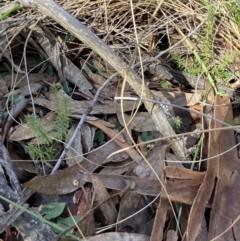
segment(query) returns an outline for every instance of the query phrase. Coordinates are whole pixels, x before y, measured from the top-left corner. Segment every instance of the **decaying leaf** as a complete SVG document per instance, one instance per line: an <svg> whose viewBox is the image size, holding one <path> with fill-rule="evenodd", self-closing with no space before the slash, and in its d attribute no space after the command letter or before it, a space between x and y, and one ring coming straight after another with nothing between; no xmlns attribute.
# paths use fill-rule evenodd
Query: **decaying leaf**
<svg viewBox="0 0 240 241"><path fill-rule="evenodd" d="M37 83L43 85L52 84L56 82L56 78L55 76L51 76L41 73L28 73L28 78L31 80L31 84L33 84ZM15 88L18 87L18 88L21 87L27 86L26 74L18 73L15 77L14 75L15 84ZM12 75L5 75L7 76L0 77L1 78L3 78L8 88L11 88L12 86ZM6 95L8 93L7 91Z"/></svg>
<svg viewBox="0 0 240 241"><path fill-rule="evenodd" d="M169 203L168 199L166 198L161 197L160 199L156 213L156 217L155 218L153 227L151 236L150 241L154 241L163 240L163 233L165 225L167 214Z"/></svg>
<svg viewBox="0 0 240 241"><path fill-rule="evenodd" d="M97 127L103 130L107 135L113 139L113 140L119 147L124 148L129 146L126 142L122 134L117 131L118 130L113 130L106 127L106 125L111 125L110 123L102 121L103 120L98 120L96 121L86 121L89 123L96 126ZM131 148L129 148L126 152L132 159L133 160L138 163L142 158L135 149ZM113 158L115 158L114 155ZM114 126L113 124L112 126ZM108 161L110 161L109 159Z"/></svg>
<svg viewBox="0 0 240 241"><path fill-rule="evenodd" d="M82 140L81 134L81 130L77 135L72 144L68 152L67 153L66 158L66 162L69 167L74 165L80 162L84 159L83 154L81 139ZM68 132L66 138L66 143L68 143L74 132L76 128L76 125L75 125L71 127L71 128Z"/></svg>
<svg viewBox="0 0 240 241"><path fill-rule="evenodd" d="M15 90L15 89L11 91L7 94L6 93L5 97L8 97L12 95L18 95L24 97L34 93L37 91L41 89L42 85L43 84L36 83L32 83L32 84L21 87L19 89Z"/></svg>
<svg viewBox="0 0 240 241"><path fill-rule="evenodd" d="M127 192L125 192L121 199L118 217L118 221L120 221L126 218L128 218L126 221L122 222L116 226L116 230L119 232L130 232L148 235L150 235L150 230L153 228L149 225L147 229L147 223L149 220L151 216L151 211L146 208L140 212L136 214L136 212L142 209L146 206L146 201L143 196L137 193Z"/></svg>
<svg viewBox="0 0 240 241"><path fill-rule="evenodd" d="M165 102L181 106L189 106L197 104L201 99L202 93L202 91L196 92L195 90L193 93L189 93L183 92L177 93L165 91L156 91L152 90L152 93L156 96L160 98L163 102Z"/></svg>
<svg viewBox="0 0 240 241"><path fill-rule="evenodd" d="M204 173L206 172L201 172L193 171L189 169L176 166L166 166L165 165L164 170L166 177L178 179L196 179L194 180L200 179L198 180L203 181L204 178L206 174Z"/></svg>
<svg viewBox="0 0 240 241"><path fill-rule="evenodd" d="M210 154L221 154L213 159L215 171L217 175L217 181L216 188L214 192L214 199L212 207L211 218L209 229L209 233L208 240L212 239L219 235L230 227L235 219L239 218L240 202L240 195L239 190L240 184L240 172L238 155L236 146L233 148L235 144L235 136L233 130L229 130L227 131L217 131L212 133L213 141L209 144L211 149L213 149ZM214 117L223 121L226 120L233 120L232 108L230 104L230 98L226 96L216 96L215 102ZM240 237L240 232L239 225L235 225L222 235L218 240L238 240ZM223 126L215 121L214 126L215 128Z"/></svg>
<svg viewBox="0 0 240 241"><path fill-rule="evenodd" d="M148 163L145 162L145 160L140 162L135 168L134 171L137 176L142 177L149 177L156 178L156 177L155 172L158 176L159 178L162 172L162 163L165 157L165 153L166 151L167 145L164 145L158 144L152 149L154 150L149 151L147 155L146 156ZM155 173L153 173L152 169L153 171L154 169ZM150 164L151 168L149 166Z"/></svg>
<svg viewBox="0 0 240 241"><path fill-rule="evenodd" d="M133 119L129 115L125 114L124 115L125 120L127 124L129 123L128 127L129 129L141 132L152 131L156 131L156 127L149 113L147 112L137 112ZM121 114L118 114L118 119L122 126L124 126Z"/></svg>
<svg viewBox="0 0 240 241"><path fill-rule="evenodd" d="M208 162L207 170L203 181L199 189L190 212L187 228L183 238L184 241L190 241L195 240L200 230L200 225L204 216L204 212L212 194L214 188L215 178L218 177L217 186L215 192L215 196L212 208L212 214L209 232L209 239L212 239L229 227L234 219L238 216L239 205L239 195L236 195L236 191L237 185L229 185L233 182L240 178L236 169L238 164L237 149L228 150L235 144L234 134L232 130L226 132L220 131L211 132L209 140L209 157L211 158ZM230 101L228 97L224 97L216 96L214 112L214 117L220 120L224 121L224 118L228 117L229 119L233 118L229 103ZM235 240L233 230L231 230L222 236L222 240ZM234 192L236 196L234 202L238 203L234 212L233 203L224 201ZM223 125L215 121L211 127L215 128ZM227 152L221 155L218 154L225 152ZM238 201L236 202L237 197Z"/></svg>
<svg viewBox="0 0 240 241"><path fill-rule="evenodd" d="M60 53L60 49L58 48L56 40L50 31L45 27L45 31L43 31L43 29L39 27L35 27L33 33L36 39L35 41L37 41L45 51L47 54L52 64L56 69L58 71L60 78L64 78L64 75L66 79L67 79L79 88L82 92L88 94L86 95L92 96L89 90L92 89L92 86L86 78L81 72L79 68L77 67L68 59L66 57L63 53Z"/></svg>
<svg viewBox="0 0 240 241"><path fill-rule="evenodd" d="M117 215L117 211L115 206L109 194L106 189L102 184L98 178L94 176L92 176L93 185L96 195L97 199L97 203L100 204L99 208L101 211L102 215L101 215L105 222L104 225L109 225L114 223L115 221L116 223Z"/></svg>

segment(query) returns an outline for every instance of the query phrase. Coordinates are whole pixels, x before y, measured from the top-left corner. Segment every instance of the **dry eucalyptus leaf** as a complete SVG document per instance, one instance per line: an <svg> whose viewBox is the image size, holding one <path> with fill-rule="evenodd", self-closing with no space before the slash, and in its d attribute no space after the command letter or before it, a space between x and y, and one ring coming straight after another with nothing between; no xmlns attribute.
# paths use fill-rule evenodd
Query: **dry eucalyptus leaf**
<svg viewBox="0 0 240 241"><path fill-rule="evenodd" d="M160 193L161 189L161 185L158 179L141 177L113 175L92 174L83 172L79 165L75 165L58 172L48 176L37 177L23 184L23 186L40 193L44 193L50 195L54 195L65 194L70 193L76 190L87 182L92 182L92 175L96 176L106 188L112 189L119 190L123 192L127 191L136 192L143 195L156 196ZM163 196L177 202L188 204L192 204L195 198L199 188L201 181L193 179L191 180L177 180L168 180L166 183L166 188L168 193L168 197L163 191Z"/></svg>
<svg viewBox="0 0 240 241"><path fill-rule="evenodd" d="M96 121L86 121L89 123L101 129L120 147L123 148L129 147L122 134L117 131L118 130L113 130L107 127L106 126L106 125L111 126L113 125L109 123L102 120L98 120ZM130 148L125 151L134 161L139 162L142 158L138 152L135 149L131 148ZM107 161L111 161L113 160L108 158L109 160ZM114 158L114 155L110 156Z"/></svg>
<svg viewBox="0 0 240 241"><path fill-rule="evenodd" d="M72 166L80 162L84 159L83 154L82 146L81 142L82 138L81 136L81 132L82 131L78 132L76 137L73 142L68 152L67 153L66 158L66 162L68 167ZM68 143L76 129L77 125L75 123L75 125L71 127L71 128L68 132L66 137L66 141L64 142Z"/></svg>
<svg viewBox="0 0 240 241"><path fill-rule="evenodd" d="M140 162L135 168L134 172L137 176L142 177L149 177L156 178L156 176L154 172L153 174L153 170L155 171L159 178L161 176L163 163L165 156L167 145L164 145L158 144L150 151L149 152L146 156L147 162L148 160L149 165L144 161ZM148 166L151 165L152 169Z"/></svg>
<svg viewBox="0 0 240 241"><path fill-rule="evenodd" d="M105 79L101 76L92 72L82 60L81 63L83 67L82 67L83 69L86 73L88 77L91 81L93 83L98 85L102 85L105 81Z"/></svg>
<svg viewBox="0 0 240 241"><path fill-rule="evenodd" d="M104 186L98 178L94 176L92 176L92 180L93 186L95 191L98 204L102 204L99 207L102 213L102 215L100 216L104 217L105 221L103 224L105 225L109 225L115 223L117 218L117 213L118 213L114 204L109 194Z"/></svg>
<svg viewBox="0 0 240 241"><path fill-rule="evenodd" d="M94 126L90 125L87 123L83 123L83 125L81 129L82 141L82 146L84 153L88 153L92 149L94 138L96 128Z"/></svg>
<svg viewBox="0 0 240 241"><path fill-rule="evenodd" d="M102 76L107 79L108 78L116 72L116 70L110 65L105 61L104 61L100 58L98 57L100 56L97 56L93 58L93 63L95 67L101 75Z"/></svg>
<svg viewBox="0 0 240 241"><path fill-rule="evenodd" d="M124 143L125 143L125 139L124 139L123 135L116 130L110 129L115 127L115 125L110 123L103 120L97 119L99 120L93 121L89 121L89 120L87 121L88 123L97 127L107 134L109 137L114 138Z"/></svg>
<svg viewBox="0 0 240 241"><path fill-rule="evenodd" d="M92 114L114 114L118 112L116 111L120 111L120 103L115 103L115 102L111 100L107 100L102 104L97 102L93 107L91 113ZM72 115L73 114L81 114L85 113L88 109L90 105L91 101L85 101L69 100L68 103L69 109ZM35 98L34 100L36 104L38 104L45 107L49 109L52 109L52 101L51 101L44 99ZM133 101L124 101L124 105L123 103L125 113L126 111L131 111L136 108L135 102Z"/></svg>
<svg viewBox="0 0 240 241"><path fill-rule="evenodd" d="M146 201L143 196L137 193L127 192L125 192L122 198L121 198L118 217L118 221L120 221L132 215L132 217L127 219L127 220L117 225L116 229L119 233L120 232L128 231L129 226L131 228L131 232L136 233L148 235L150 234L149 229L146 229L146 225L147 221L151 218L151 214L147 208L146 208L137 214L135 213L138 211L143 208L147 205Z"/></svg>
<svg viewBox="0 0 240 241"><path fill-rule="evenodd" d="M33 34L36 38L36 42L38 42L48 55L49 59L58 72L59 76L67 79L72 83L78 87L81 91L89 96L92 96L91 92L88 90L92 89L92 86L83 74L82 74L80 69L76 66L67 58L62 54L56 41L53 35L51 37L51 34L49 30L45 27L44 32L43 29L39 27L35 27L33 33Z"/></svg>
<svg viewBox="0 0 240 241"><path fill-rule="evenodd" d="M178 93L165 91L159 91L151 90L151 92L161 100L164 102L165 102L181 106L187 106L194 105L198 104L202 97L202 91L197 91L193 93L182 92Z"/></svg>
<svg viewBox="0 0 240 241"><path fill-rule="evenodd" d="M51 84L55 83L56 82L56 78L55 76L51 76L41 73L31 73L27 75L31 83L32 84L38 83L39 84L44 85L42 84L46 85L46 83ZM15 87L23 87L27 85L27 82L26 75L18 73L16 76L9 75L2 77L0 77L0 79L3 78L8 88L11 88L12 86L12 80L13 78L16 83Z"/></svg>
<svg viewBox="0 0 240 241"><path fill-rule="evenodd" d="M150 131L155 131L156 129L156 127L149 113L147 112L139 112L135 114L133 120L132 117L126 114L124 114L124 117L129 129L141 132ZM123 127L124 125L122 115L119 113L117 113L119 122L120 122Z"/></svg>
<svg viewBox="0 0 240 241"><path fill-rule="evenodd" d="M11 91L7 94L6 93L5 97L9 97L11 95L19 95L24 97L34 93L41 89L42 85L43 84L35 83L31 83L30 86L27 85L16 90L15 89ZM31 93L29 91L30 89Z"/></svg>
<svg viewBox="0 0 240 241"><path fill-rule="evenodd" d="M127 159L120 162L110 162L104 166L104 168L98 173L106 175L112 174L115 175L120 175L126 172L129 168L133 162L131 159L132 158L127 158Z"/></svg>

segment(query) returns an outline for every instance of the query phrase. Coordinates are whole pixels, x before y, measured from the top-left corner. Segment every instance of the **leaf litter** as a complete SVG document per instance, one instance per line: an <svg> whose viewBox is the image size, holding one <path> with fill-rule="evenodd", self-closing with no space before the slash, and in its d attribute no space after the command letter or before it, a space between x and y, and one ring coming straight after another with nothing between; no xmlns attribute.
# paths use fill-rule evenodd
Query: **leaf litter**
<svg viewBox="0 0 240 241"><path fill-rule="evenodd" d="M230 35L230 29L238 30L239 26L231 19L223 17L228 5L221 2L208 5L196 0L192 9L186 4L166 1L151 20L157 6L156 2L133 1L134 7L125 1L104 3L91 1L81 6L76 2L65 1L59 3L96 34L91 40L91 35L79 25L78 29L88 36L87 40L79 37L78 33L73 31L73 22L69 28L53 14L46 13L44 18L40 18L41 6L35 2L36 9L31 12L29 6L14 13L1 23L4 34L1 38L1 68L0 77L1 119L0 162L3 167L0 177L0 199L9 198L8 202L14 202L11 208L3 202L0 226L3 241L7 233L14 240L15 231L19 234L20 240L60 240L63 235L76 240L155 240L240 240L240 233L238 225L239 213L239 198L238 149L234 129L221 130L237 121L239 108L234 104L238 99L237 80L239 76L238 66L239 56L238 34ZM139 35L141 59L134 51L136 40L134 27ZM221 24L216 13L215 5L223 7ZM102 41L98 50L94 47L99 41L92 41L97 35ZM27 224L34 214L38 213L30 229ZM211 34L213 26L219 30L214 38ZM35 119L35 125L28 124L31 114ZM127 98L122 102L114 97L120 96ZM47 214L40 210L43 206L48 208ZM223 122L209 121L209 116ZM41 200L36 209L32 203ZM149 102L157 100L169 105ZM126 64L130 66L129 71L124 73ZM140 84L140 72L145 85ZM6 2L6 6L10 9L14 6ZM143 100L135 100L135 96L141 96ZM192 38L183 38L191 32ZM129 10L134 8L134 18ZM183 16L189 20L187 27ZM20 20L20 25L10 24ZM22 57L26 59L25 63L20 62ZM207 44L212 46L210 54ZM28 12L33 18L25 17ZM174 16L178 18L178 23L173 20ZM142 69L138 62L143 62ZM189 108L197 111L188 112ZM200 5L203 12L198 11ZM202 130L206 130L203 138ZM31 25L31 30L26 27ZM19 208L18 203L24 208Z"/></svg>

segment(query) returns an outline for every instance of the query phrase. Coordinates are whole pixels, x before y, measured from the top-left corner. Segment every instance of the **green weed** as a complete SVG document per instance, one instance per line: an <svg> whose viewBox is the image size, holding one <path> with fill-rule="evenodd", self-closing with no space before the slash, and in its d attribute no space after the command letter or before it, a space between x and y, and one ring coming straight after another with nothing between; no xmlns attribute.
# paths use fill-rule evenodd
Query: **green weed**
<svg viewBox="0 0 240 241"><path fill-rule="evenodd" d="M53 141L49 136L47 131L36 116L32 114L27 116L27 124L41 144L40 145L30 144L27 145L26 148L27 153L29 153L31 157L37 160L48 160L52 159L56 151ZM69 116L70 112L68 106L68 102L67 97L58 95L59 88L57 85L53 85L51 90L53 97L53 104L52 109L57 115L55 126L55 130L57 134L57 140L63 141L66 137L67 132L70 127L70 120Z"/></svg>

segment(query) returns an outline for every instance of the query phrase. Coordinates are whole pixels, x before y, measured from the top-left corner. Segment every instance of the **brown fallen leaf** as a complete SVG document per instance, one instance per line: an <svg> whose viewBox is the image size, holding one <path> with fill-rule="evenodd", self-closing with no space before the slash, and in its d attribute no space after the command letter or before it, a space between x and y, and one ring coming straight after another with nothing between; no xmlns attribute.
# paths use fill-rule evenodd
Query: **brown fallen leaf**
<svg viewBox="0 0 240 241"><path fill-rule="evenodd" d="M129 168L132 163L132 160L129 158L125 160L120 162L111 162L107 163L104 167L99 173L102 174L107 175L111 174L116 175L120 175L126 172Z"/></svg>
<svg viewBox="0 0 240 241"><path fill-rule="evenodd" d="M169 200L167 198L161 197L158 206L156 213L153 227L151 236L150 241L156 241L163 240L163 233L165 225L167 214L169 204Z"/></svg>
<svg viewBox="0 0 240 241"><path fill-rule="evenodd" d="M44 193L49 195L66 194L72 192L76 190L87 182L92 182L92 175L96 176L106 188L119 190L126 191L136 192L143 195L156 196L161 192L161 186L158 179L141 177L113 175L92 174L83 172L79 165L75 165L59 172L48 176L43 176L34 178L30 181L23 184L23 186L28 188L37 192ZM188 204L192 204L201 183L201 181L197 180L175 180L173 181L167 181L166 186L167 192L171 200L179 202ZM167 196L163 194L164 198Z"/></svg>
<svg viewBox="0 0 240 241"><path fill-rule="evenodd" d="M198 190L202 181L196 180L170 180L166 182L166 188L168 196L164 191L161 196L166 198L169 197L171 201L180 202L178 203L183 203L191 205L196 196Z"/></svg>
<svg viewBox="0 0 240 241"><path fill-rule="evenodd" d="M217 131L213 133L212 149L215 148L220 156L214 158L215 169L217 176L217 182L214 194L214 198L211 215L208 240L212 239L219 235L233 224L234 220L237 219L240 213L240 191L239 193L240 174L239 162L235 137L234 130L228 130L226 131ZM223 121L228 120L233 123L233 116L231 102L230 98L226 96L216 96L214 113L214 117ZM236 224L220 237L216 240L240 240L240 231L239 224ZM214 127L217 128L222 126L222 124L216 122Z"/></svg>
<svg viewBox="0 0 240 241"><path fill-rule="evenodd" d="M50 30L47 30L47 27L45 26L44 30L39 26L35 26L32 33L35 39L35 41L30 43L34 46L34 44L38 43L42 48L48 56L51 63L57 71L60 78L65 79L61 77L63 76L76 86L84 93L90 96L92 96L92 94L88 91L92 89L92 85L82 73L80 69L69 60L61 51L59 46L56 42L55 38L52 34ZM61 62L60 59L60 55L61 57Z"/></svg>
<svg viewBox="0 0 240 241"><path fill-rule="evenodd" d="M81 131L79 131L76 136L72 144L70 149L69 150L66 155L66 163L68 167L71 166L75 165L75 164L79 163L84 159L83 155L82 140L82 135ZM68 143L72 136L75 131L76 127L76 124L72 126L70 130L68 130L68 133L67 133L65 142Z"/></svg>
<svg viewBox="0 0 240 241"><path fill-rule="evenodd" d="M118 130L110 129L115 127L115 125L100 119L96 120L86 120L86 122L99 128L100 129L109 136L109 137L114 138L124 143L125 143L125 139L122 134L117 131Z"/></svg>
<svg viewBox="0 0 240 241"><path fill-rule="evenodd" d="M212 159L208 160L207 165L207 170L202 183L195 198L189 214L187 227L182 240L187 241L196 240L200 231L201 225L203 220L206 207L208 203L214 187L214 182L216 175L215 168L216 170L216 159ZM209 143L209 156L215 156L217 153L219 149L215 147L216 143L213 139L213 135L217 134L214 132L210 132Z"/></svg>
<svg viewBox="0 0 240 241"><path fill-rule="evenodd" d="M109 225L114 223L115 221L116 223L117 215L117 211L115 206L112 200L111 199L109 194L106 189L98 178L94 176L92 176L92 181L93 185L96 195L98 204L100 204L99 208L100 208L102 214L102 218L104 218L106 222L102 224L106 225Z"/></svg>
<svg viewBox="0 0 240 241"><path fill-rule="evenodd" d="M129 123L128 127L129 129L141 132L150 131L156 131L156 127L149 113L147 112L139 112L135 114L133 120L132 117L130 115L124 114L124 116L126 123ZM121 125L124 126L123 121L122 115L120 114L118 114L118 119ZM131 121L129 120L132 119Z"/></svg>
<svg viewBox="0 0 240 241"><path fill-rule="evenodd" d="M32 85L34 83L44 84L42 83L47 83L52 84L56 82L56 77L41 73L28 73L28 77L31 81ZM15 87L23 87L27 85L28 85L27 79L26 78L26 74L24 74L18 73L18 74L14 76L15 83ZM7 76L0 77L0 79L3 78L8 88L11 88L12 86L12 75L5 75ZM44 80L45 82L42 81Z"/></svg>
<svg viewBox="0 0 240 241"><path fill-rule="evenodd" d="M151 213L147 208L144 208L147 205L145 198L141 195L137 193L130 192L126 191L123 195L120 202L119 212L117 221L120 221L124 219L129 218L123 222L119 223L116 227L116 231L120 232L124 232L128 231L129 232L150 235L150 234L152 227L150 226L147 227L147 223L150 219L152 214ZM137 212L142 209L144 209L143 208L145 209L140 212Z"/></svg>
<svg viewBox="0 0 240 241"><path fill-rule="evenodd" d="M164 170L166 177L170 178L179 179L193 179L202 181L204 179L205 173L206 172L201 172L193 171L189 169L181 167L175 166L166 166L165 165Z"/></svg>
<svg viewBox="0 0 240 241"><path fill-rule="evenodd" d="M84 62L85 61L80 61L83 67L82 68L85 72L86 73L88 78L92 84L102 85L105 81L105 80L101 75L93 73Z"/></svg>
<svg viewBox="0 0 240 241"><path fill-rule="evenodd" d="M80 203L78 209L78 214L82 216L81 220L78 222L78 226L81 231L81 235L78 231L77 235L83 238L84 238L84 237L94 235L95 231L95 225L94 212L92 209L92 199L91 190L88 188L86 188L83 192L83 188L82 187L81 192L83 193L81 196Z"/></svg>
<svg viewBox="0 0 240 241"><path fill-rule="evenodd" d="M29 185L30 189L34 190L38 190L42 193L48 193L51 195L62 193L69 193L78 189L79 188L78 184L76 187L73 183L76 179L80 170L85 170L91 173L104 163L106 159L111 153L120 149L119 146L112 141L110 141L103 146L93 151L82 161L80 165L76 164L73 166L65 169L55 174L47 176L37 177L25 184ZM125 153L120 153L109 159L111 160L118 161L124 160L129 156ZM80 186L85 184L85 180L81 183L79 183Z"/></svg>
<svg viewBox="0 0 240 241"><path fill-rule="evenodd" d="M202 93L202 91L191 93L184 92L178 93L166 91L159 91L151 90L151 91L154 95L158 97L165 102L178 105L181 106L188 106L197 104L201 99Z"/></svg>
<svg viewBox="0 0 240 241"><path fill-rule="evenodd" d="M101 129L118 145L120 146L118 147L125 148L130 146L126 143L126 142L122 134L117 131L118 130L113 130L106 127L105 122L106 121L101 120L93 121L86 120L88 121L85 121ZM139 160L142 160L142 158L138 152L134 149L133 148L129 148L129 149L125 151L132 159L134 161L137 163L141 161ZM106 122L108 125L111 123Z"/></svg>
<svg viewBox="0 0 240 241"><path fill-rule="evenodd" d="M135 175L139 177L149 177L156 178L155 174L156 173L158 176L159 177L161 176L162 172L162 166L163 160L165 159L166 147L167 149L168 145L163 145L160 143L159 143L154 146L153 150L149 151L147 155L146 156L147 161L148 159L148 163L147 163L144 161L139 162L136 166L134 170ZM152 168L152 169L148 166L150 164ZM155 172L154 174L152 170L153 169Z"/></svg>

